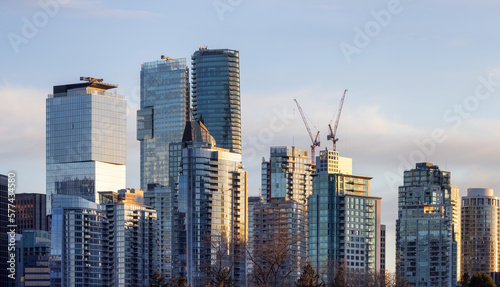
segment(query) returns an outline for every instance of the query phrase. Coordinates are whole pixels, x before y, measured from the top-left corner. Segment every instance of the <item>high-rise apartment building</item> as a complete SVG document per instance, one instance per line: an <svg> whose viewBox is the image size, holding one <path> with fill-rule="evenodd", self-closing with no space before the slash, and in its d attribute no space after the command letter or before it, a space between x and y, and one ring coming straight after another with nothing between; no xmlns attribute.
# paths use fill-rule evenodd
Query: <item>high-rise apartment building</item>
<svg viewBox="0 0 500 287"><path fill-rule="evenodd" d="M143 194L141 190L123 189L116 192L99 192L100 205L77 196L59 195L54 195L52 219L50 262L50 271L51 286L148 286L150 277L157 268L157 220L156 211L143 204Z"/></svg>
<svg viewBox="0 0 500 287"><path fill-rule="evenodd" d="M109 281L108 286L149 286L150 277L158 267L157 256L157 232L158 228L157 215L156 211L144 204L143 191L135 189L123 189L116 192L99 192L101 207L105 212L107 225L107 233L103 235L108 238L107 254L109 258L108 267Z"/></svg>
<svg viewBox="0 0 500 287"><path fill-rule="evenodd" d="M252 257L255 262L253 269L248 271L253 274L249 281L259 280L269 274L273 274L268 279L269 286L275 286L279 284L286 286L292 286L300 276L303 267L307 262L307 208L305 204L294 201L286 197L272 198L268 204L257 204L253 206L253 222ZM274 273L266 270L273 261L269 259L270 254L281 256L279 263L274 266Z"/></svg>
<svg viewBox="0 0 500 287"><path fill-rule="evenodd" d="M262 196L267 204L272 198L285 197L296 201L303 204L307 204L307 197L312 194L312 175L314 172L313 167L305 149L301 149L293 147L281 146L270 148L270 160L262 162Z"/></svg>
<svg viewBox="0 0 500 287"><path fill-rule="evenodd" d="M230 152L229 150L215 147L215 142L204 125L197 122L190 122L186 127L182 142L188 146L182 148L182 169L179 177L178 200L179 215L185 226L185 255L179 255L186 258L186 276L192 287L206 286L209 276L221 262L226 266L232 266L231 274L238 286L246 286L247 197L247 173L242 169L241 154Z"/></svg>
<svg viewBox="0 0 500 287"><path fill-rule="evenodd" d="M169 144L181 141L186 122L190 119L189 110L189 72L185 58L174 59L162 56L161 60L143 63L141 70L141 93L140 108L137 112L137 139L141 142L140 172L141 188L146 191L149 184L158 184L165 187L169 186Z"/></svg>
<svg viewBox="0 0 500 287"><path fill-rule="evenodd" d="M460 265L460 211L459 191L457 187L451 185L451 175L449 171L440 170L438 166L425 162L416 164L415 168L404 172L404 185L399 187L399 204L398 218L396 224L396 274L403 278L413 286L456 286L459 279Z"/></svg>
<svg viewBox="0 0 500 287"><path fill-rule="evenodd" d="M50 285L55 287L70 286L80 287L89 286L110 286L110 275L109 264L113 258L109 258L109 238L106 233L108 227L105 213L97 203L72 195L55 194L53 198L51 233L50 272Z"/></svg>
<svg viewBox="0 0 500 287"><path fill-rule="evenodd" d="M49 229L48 218L46 214L46 194L30 193L20 193L16 195L16 220L17 228L16 233L22 234L24 230L41 230L48 231Z"/></svg>
<svg viewBox="0 0 500 287"><path fill-rule="evenodd" d="M157 253L158 271L165 275L167 279L176 276L185 275L180 266L185 266L185 259L180 260L178 253L184 253L179 251L178 234L181 233L180 226L175 223L178 217L178 205L176 189L155 184L148 184L148 190L144 193L146 205L150 206L157 212L158 222L158 239Z"/></svg>
<svg viewBox="0 0 500 287"><path fill-rule="evenodd" d="M218 147L230 150L232 152L241 154L241 118L240 95L239 52L235 50L223 49L213 49L201 48L192 55L192 106L195 119L201 121L207 128L217 143Z"/></svg>
<svg viewBox="0 0 500 287"><path fill-rule="evenodd" d="M494 196L493 189L477 188L469 188L467 192L467 196L462 197L461 216L461 256L462 261L461 270L461 275L466 272L470 275L480 272L485 272L487 273L500 271L499 264L500 256L499 249L500 239L499 228L500 212L499 197Z"/></svg>
<svg viewBox="0 0 500 287"><path fill-rule="evenodd" d="M381 267L381 229L380 220L381 198L370 196L370 183L371 177L352 175L352 168L348 166L338 169L331 169L321 168L313 178L313 193L308 200L308 255L311 266L318 272L327 272L327 274L343 266L347 272L362 274L379 274ZM317 166L343 166L342 161L351 162L338 156L338 152L323 150L317 158ZM355 276L362 280L363 276ZM367 282L357 282L362 285ZM326 278L331 281L334 278Z"/></svg>
<svg viewBox="0 0 500 287"><path fill-rule="evenodd" d="M82 77L83 83L54 86L53 93L49 95L46 101L46 176L47 214L51 214L51 206L54 194L73 195L98 203L98 192L125 188L126 146L126 101L124 96L108 91L118 86L103 83L101 79Z"/></svg>
<svg viewBox="0 0 500 287"><path fill-rule="evenodd" d="M254 214L256 209L255 208L263 204L263 198L260 196L249 196L248 199L248 209L247 207L248 213L247 217L248 227L248 242L247 244L248 248L248 252L253 255L254 241L255 236L254 229ZM247 257L247 269L248 273L252 271L253 266L253 262L251 261L249 257Z"/></svg>

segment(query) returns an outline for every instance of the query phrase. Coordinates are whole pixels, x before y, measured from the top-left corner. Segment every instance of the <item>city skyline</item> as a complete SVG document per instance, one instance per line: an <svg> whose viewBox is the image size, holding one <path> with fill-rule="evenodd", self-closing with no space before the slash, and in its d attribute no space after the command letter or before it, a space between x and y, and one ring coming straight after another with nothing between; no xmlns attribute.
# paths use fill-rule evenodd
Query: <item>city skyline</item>
<svg viewBox="0 0 500 287"><path fill-rule="evenodd" d="M96 76L118 85L118 93L124 94L128 101L127 152L127 187L139 187L139 150L135 130L135 116L139 106L139 65L163 55L175 58L189 57L201 45L240 50L241 80L243 163L249 174L249 195L258 195L261 157L268 157L270 146L292 145L309 150L310 143L298 111L294 107L293 98L297 98L311 122L321 130L322 149L331 145L326 139L327 125L336 110L343 89L349 88L338 132L340 154L355 159L354 173L372 176L372 192L382 197L382 206L388 208L382 214L382 223L387 225L387 261L389 270L394 270L394 229L398 186L402 184L402 170L410 170L416 162L432 162L453 173L454 182L465 196L466 188L483 187L500 190L497 164L500 159L497 149L500 123L495 107L500 101L497 89L500 75L496 70L500 64L495 58L500 42L495 33L497 27L494 14L498 4L485 1L474 5L464 0L452 6L448 3L401 2L386 25L379 24L380 31L371 35L360 53L352 53L349 63L340 48L342 43L354 45L356 35L374 21L381 10L388 11L388 1L378 1L359 7L354 4L319 1L309 4L294 2L241 2L222 14L214 4L222 1L204 3L197 12L195 4L174 4L167 12L158 2L142 8L131 2L120 4L95 1L92 6L80 1L66 1L53 16L36 4L25 1L8 1L0 4L0 10L7 23L3 28L1 96L6 105L2 109L2 119L7 122L1 134L9 137L2 145L2 171L14 170L19 174L18 192L43 192L45 188L44 116L45 112L44 101L52 86L75 82L79 76ZM18 54L8 39L9 32L22 36L23 17L32 22L37 12L45 12L49 21L37 28L35 35L18 45ZM163 29L152 26L174 25L192 10L197 21L168 31L175 34L160 40L157 36ZM102 45L88 48L89 36L102 28ZM241 29L243 33L228 37L223 35ZM60 41L60 35L67 35L67 41ZM105 33L116 35L105 39ZM491 97L482 96L488 92L493 93ZM411 156L424 158L412 161ZM469 108L455 108L458 104ZM426 14L426 23L420 20Z"/></svg>

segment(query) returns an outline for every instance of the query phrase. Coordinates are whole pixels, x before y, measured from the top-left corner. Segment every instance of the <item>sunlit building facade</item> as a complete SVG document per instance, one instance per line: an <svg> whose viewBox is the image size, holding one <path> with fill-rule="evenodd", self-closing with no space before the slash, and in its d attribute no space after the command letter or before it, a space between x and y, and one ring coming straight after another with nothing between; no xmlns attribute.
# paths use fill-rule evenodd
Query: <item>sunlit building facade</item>
<svg viewBox="0 0 500 287"><path fill-rule="evenodd" d="M411 286L456 286L460 275L460 210L459 191L457 187L451 185L451 175L449 171L440 170L438 166L425 162L416 164L415 168L404 172L404 185L399 187L399 201L398 218L396 222L396 271L398 275L408 281Z"/></svg>
<svg viewBox="0 0 500 287"><path fill-rule="evenodd" d="M308 201L308 255L311 266L318 272L339 268L342 264L348 272L363 274L379 274L381 267L381 227L380 220L381 198L370 196L370 183L371 177L352 175L352 166L347 165L341 169L328 169L322 168L313 178L313 192ZM317 163L320 167L324 163L330 167L342 166L338 153L325 150L317 158ZM352 162L345 159L341 161ZM335 173L336 170L343 173Z"/></svg>
<svg viewBox="0 0 500 287"><path fill-rule="evenodd" d="M154 271L158 270L157 251L157 231L158 227L157 212L150 207L144 204L143 191L135 189L123 189L116 192L99 192L101 207L105 212L107 225L107 232L105 235L108 239L107 249L109 277L108 286L149 286L149 280Z"/></svg>
<svg viewBox="0 0 500 287"><path fill-rule="evenodd" d="M312 175L314 171L311 160L307 155L307 150L294 147L279 146L270 148L270 160L262 162L262 176L261 180L262 196L265 203L270 202L271 198L285 197L306 205L308 196L312 194Z"/></svg>
<svg viewBox="0 0 500 287"><path fill-rule="evenodd" d="M46 215L46 195L37 193L21 193L16 195L16 220L17 228L16 233L22 234L24 230L43 230L48 231L49 229L48 217Z"/></svg>
<svg viewBox="0 0 500 287"><path fill-rule="evenodd" d="M137 112L137 138L140 142L140 173L141 189L148 190L147 184L158 184L165 187L169 187L169 144L181 141L185 125L189 118L189 72L185 58L175 59L162 56L160 60L143 63L141 70L141 93L140 108Z"/></svg>
<svg viewBox="0 0 500 287"><path fill-rule="evenodd" d="M231 152L227 149L217 148L214 140L204 125L197 122L190 122L186 127L182 142L187 146L182 148L182 169L179 177L178 198L179 216L183 219L185 227L185 253L186 263L186 276L191 286L195 287L207 285L210 272L221 263L232 267L231 274L238 286L246 286L247 199L247 172L243 171L241 159L241 154Z"/></svg>
<svg viewBox="0 0 500 287"><path fill-rule="evenodd" d="M47 214L51 214L51 208L54 194L73 195L98 203L98 192L125 188L126 160L126 101L124 96L108 91L118 86L102 83L102 79L87 78L81 78L86 82L73 84L54 86L52 94L48 95L46 102L46 176Z"/></svg>
<svg viewBox="0 0 500 287"><path fill-rule="evenodd" d="M499 237L499 222L500 218L499 213L499 197L494 196L493 189L477 188L469 188L467 192L467 196L462 197L461 216L461 246L462 256L461 275L466 272L470 275L480 272L499 272L499 259L500 261L499 246L500 242Z"/></svg>
<svg viewBox="0 0 500 287"><path fill-rule="evenodd" d="M217 143L218 147L226 149L232 152L241 154L241 114L240 91L239 56L239 52L235 50L225 49L215 49L201 48L192 55L192 111L195 119L201 121L207 128Z"/></svg>

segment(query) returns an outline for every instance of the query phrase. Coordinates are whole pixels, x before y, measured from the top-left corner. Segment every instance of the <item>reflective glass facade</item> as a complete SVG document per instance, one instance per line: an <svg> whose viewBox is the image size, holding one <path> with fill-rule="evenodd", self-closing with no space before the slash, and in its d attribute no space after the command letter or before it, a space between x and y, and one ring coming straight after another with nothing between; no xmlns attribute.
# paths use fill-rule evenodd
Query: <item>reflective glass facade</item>
<svg viewBox="0 0 500 287"><path fill-rule="evenodd" d="M241 153L241 118L240 95L239 52L235 50L223 49L213 49L201 48L192 55L192 96L193 100L192 107L195 119L202 121L216 141L218 147L227 149L236 153Z"/></svg>
<svg viewBox="0 0 500 287"><path fill-rule="evenodd" d="M189 70L186 64L186 59L173 59L162 57L162 60L144 63L141 69L141 99L140 108L137 112L137 138L141 143L141 189L147 190L147 184L158 184L164 186L169 186L169 144L181 141L186 122L189 118Z"/></svg>
<svg viewBox="0 0 500 287"><path fill-rule="evenodd" d="M461 274L467 273L472 274L479 272L485 272L487 273L500 271L499 228L500 213L499 206L499 198L495 196L492 189L474 188L469 188L467 196L462 197L461 216L461 235L462 267Z"/></svg>
<svg viewBox="0 0 500 287"><path fill-rule="evenodd" d="M410 283L410 286L456 286L459 279L460 263L460 236L460 206L458 188L451 185L451 172L440 170L438 166L428 163L417 163L416 168L404 172L404 185L399 187L399 205L398 218L396 222L396 272Z"/></svg>
<svg viewBox="0 0 500 287"><path fill-rule="evenodd" d="M307 197L312 194L312 181L313 167L311 163L311 159L307 156L306 150L293 147L281 146L279 147L270 147L270 160L262 162L262 196L265 202L269 202L271 198L286 197L303 204L307 204Z"/></svg>
<svg viewBox="0 0 500 287"><path fill-rule="evenodd" d="M212 146L210 142L202 142L199 136L200 132L193 131L192 135L185 133L184 144L190 144L182 149L182 169L179 179L178 200L179 216L184 218L186 254L181 256L186 258L186 276L192 287L206 286L208 272L220 262L230 266L234 263L231 273L238 286L246 286L246 253L247 229L247 173L242 170L241 155ZM218 257L217 252L221 250L226 251L223 256Z"/></svg>
<svg viewBox="0 0 500 287"><path fill-rule="evenodd" d="M126 143L126 102L123 96L105 90L117 86L93 82L58 86L54 86L54 93L50 94L46 102L46 178L47 200L47 213L51 214L51 205L53 194L77 195L92 201L97 201L97 192L105 190L116 190L125 187Z"/></svg>

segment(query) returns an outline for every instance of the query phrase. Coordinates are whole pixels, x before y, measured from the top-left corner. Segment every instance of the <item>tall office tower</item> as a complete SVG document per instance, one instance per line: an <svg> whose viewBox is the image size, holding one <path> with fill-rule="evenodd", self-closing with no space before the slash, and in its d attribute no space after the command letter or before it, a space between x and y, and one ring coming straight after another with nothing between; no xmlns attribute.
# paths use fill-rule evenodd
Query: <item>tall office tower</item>
<svg viewBox="0 0 500 287"><path fill-rule="evenodd" d="M381 198L370 196L370 177L365 176L353 175L351 167L344 167L341 173L332 173L323 168L313 177L313 193L308 200L308 255L311 266L318 272L327 272L327 276L340 265L344 266L346 272L353 272L361 274L379 274L381 268L380 264L381 248L381 231L380 218ZM346 159L341 159L336 152L323 150L317 158L317 166L343 166L342 161L351 162ZM355 276L361 280L364 276ZM362 285L367 282L357 282ZM331 281L334 278L326 278Z"/></svg>
<svg viewBox="0 0 500 287"><path fill-rule="evenodd" d="M282 146L270 148L270 160L262 162L262 196L267 204L271 198L286 197L303 204L307 204L307 198L312 192L312 175L314 172L310 157L308 158L306 150L293 147Z"/></svg>
<svg viewBox="0 0 500 287"><path fill-rule="evenodd" d="M255 235L254 230L254 219L255 207L259 206L263 204L263 198L260 196L249 196L248 199L248 212L247 217L248 225L248 240L247 244L248 252L253 255L254 245L254 239ZM249 259L251 258L247 257L247 269L248 273L250 273L253 267L253 262Z"/></svg>
<svg viewBox="0 0 500 287"><path fill-rule="evenodd" d="M476 188L469 188L467 192L467 196L462 197L461 218L461 245L462 265L461 274L466 272L470 275L480 272L485 272L487 273L500 271L499 264L499 247L500 242L499 237L499 222L500 218L499 213L499 198L495 197L492 189Z"/></svg>
<svg viewBox="0 0 500 287"><path fill-rule="evenodd" d="M189 118L189 72L185 58L174 59L162 56L160 61L147 62L142 65L141 72L141 95L140 108L137 112L137 140L141 141L140 148L141 152L140 171L141 188L146 192L148 184L158 184L164 186L169 186L169 144L181 141L185 125Z"/></svg>
<svg viewBox="0 0 500 287"><path fill-rule="evenodd" d="M107 233L108 240L109 268L109 281L108 286L148 286L150 278L154 271L158 269L157 258L157 214L155 210L145 205L144 204L143 191L135 189L123 189L116 192L100 192L101 202L101 206L105 213L108 224Z"/></svg>
<svg viewBox="0 0 500 287"><path fill-rule="evenodd" d="M49 95L46 101L46 177L47 199L47 214L51 214L51 205L54 194L76 195L88 200L98 203L98 192L125 188L126 146L126 101L124 96L107 91L118 86L103 83L101 79L82 77L83 83L54 86L53 93Z"/></svg>
<svg viewBox="0 0 500 287"><path fill-rule="evenodd" d="M231 274L238 286L246 286L246 253L247 229L247 172L242 170L241 154L234 153L224 149L215 147L215 142L204 125L196 122L189 122L186 127L182 142L189 146L182 149L182 170L179 177L178 205L180 218L184 218L185 230L186 269L188 282L194 287L205 286L219 263L232 267Z"/></svg>
<svg viewBox="0 0 500 287"><path fill-rule="evenodd" d="M396 274L409 282L411 286L456 286L459 279L460 263L460 229L459 215L460 205L458 187L451 186L451 175L449 171L441 171L438 166L425 162L416 164L415 168L404 172L404 185L399 187L399 205L398 218L396 222Z"/></svg>
<svg viewBox="0 0 500 287"><path fill-rule="evenodd" d="M7 226L9 225L8 208L8 204L11 202L8 202L8 176L0 174L0 246L4 247L0 249L0 285L5 286L10 282L14 282L16 281L8 277L8 271L7 273L9 255L7 247L9 239L7 233L9 230Z"/></svg>
<svg viewBox="0 0 500 287"><path fill-rule="evenodd" d="M241 154L241 119L240 96L239 51L226 49L213 49L201 48L192 55L192 88L193 114L196 120L203 122L217 143L218 147L230 150L232 152Z"/></svg>
<svg viewBox="0 0 500 287"><path fill-rule="evenodd" d="M107 233L108 224L105 213L98 204L78 196L55 194L53 199L51 233L50 272L50 286L58 287L63 286L110 286L110 273L109 266L111 258L109 258L109 245Z"/></svg>
<svg viewBox="0 0 500 287"><path fill-rule="evenodd" d="M18 268L18 286L50 286L50 270L49 265L50 247L51 241L49 232L44 230L24 230L20 241L21 243L19 247L17 246L20 250L20 256L18 264L21 264Z"/></svg>
<svg viewBox="0 0 500 287"><path fill-rule="evenodd" d="M289 199L285 197L279 198L272 198L270 202L266 204L260 204L254 205L253 216L253 237L252 256L255 262L253 269L248 271L253 274L249 281L257 279L260 280L268 274L273 272L262 271L262 269L271 268L270 264L274 260L268 260L270 256L282 256L276 265L273 266L276 276L272 276L267 283L271 286L276 286L280 284L284 286L293 286L300 276L303 267L307 262L307 210L306 205Z"/></svg>
<svg viewBox="0 0 500 287"><path fill-rule="evenodd" d="M24 230L42 230L49 231L48 217L46 215L46 194L30 193L20 193L16 195L16 214L17 233L22 234Z"/></svg>

